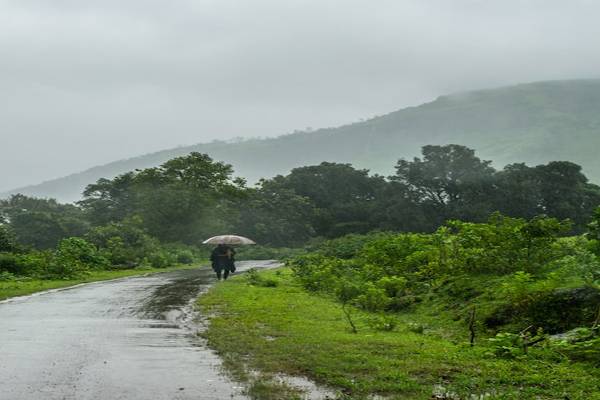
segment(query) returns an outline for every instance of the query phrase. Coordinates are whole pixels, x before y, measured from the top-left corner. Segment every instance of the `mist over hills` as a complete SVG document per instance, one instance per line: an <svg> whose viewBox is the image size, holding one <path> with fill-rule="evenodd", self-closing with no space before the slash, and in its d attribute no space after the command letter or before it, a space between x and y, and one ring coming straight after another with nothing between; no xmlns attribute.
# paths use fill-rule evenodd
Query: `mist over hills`
<svg viewBox="0 0 600 400"><path fill-rule="evenodd" d="M393 173L395 163L400 158L411 158L420 154L420 147L429 144L462 144L475 149L481 158L493 160L496 168L515 162L525 162L533 165L555 160L568 160L582 165L587 176L593 181L600 182L600 158L597 151L600 147L600 80L569 80L532 83L442 96L429 103L407 108L361 122L338 127L296 133L269 139L255 139L236 142L217 142L181 147L114 162L61 178L3 193L0 198L16 192L41 197L52 197L62 201L78 200L84 187L102 177L111 178L126 171L158 165L171 158L195 151L207 153L213 158L233 165L237 176L246 177L251 184L261 178L286 173L294 167L315 164L325 161L345 162L385 175Z"/></svg>

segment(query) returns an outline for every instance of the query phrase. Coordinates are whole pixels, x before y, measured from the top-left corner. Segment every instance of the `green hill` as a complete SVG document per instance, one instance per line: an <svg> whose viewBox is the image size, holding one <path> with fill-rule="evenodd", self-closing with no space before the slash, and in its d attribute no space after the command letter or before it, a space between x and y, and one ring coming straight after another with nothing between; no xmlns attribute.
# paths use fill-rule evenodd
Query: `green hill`
<svg viewBox="0 0 600 400"><path fill-rule="evenodd" d="M4 193L0 197L16 192L68 201L77 200L84 186L102 177L111 177L129 170L157 165L168 159L194 151L208 153L215 159L233 164L238 175L245 177L251 182L280 173L285 173L294 167L329 161L348 162L381 174L391 174L397 158L418 156L422 145L458 143L474 148L482 158L493 160L496 168L512 162L543 163L553 160L569 160L583 165L585 173L594 181L600 181L600 158L597 154L600 144L600 80L572 80L533 83L443 96L429 103L400 110L359 123L307 132L301 132L270 139L255 139L233 143L218 142L182 147L111 163L58 179Z"/></svg>

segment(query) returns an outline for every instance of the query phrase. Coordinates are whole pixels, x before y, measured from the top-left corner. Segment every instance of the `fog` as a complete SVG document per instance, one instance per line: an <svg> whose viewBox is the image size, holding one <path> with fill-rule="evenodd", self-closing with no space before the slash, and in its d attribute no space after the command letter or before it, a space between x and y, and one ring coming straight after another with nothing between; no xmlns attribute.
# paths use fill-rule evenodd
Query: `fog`
<svg viewBox="0 0 600 400"><path fill-rule="evenodd" d="M508 1L496 2L468 0L342 1L250 1L66 0L2 0L0 8L0 191L76 172L101 163L185 144L238 137L273 136L304 128L334 126L424 102L446 93L539 80L599 77L600 53L597 49L599 1Z"/></svg>

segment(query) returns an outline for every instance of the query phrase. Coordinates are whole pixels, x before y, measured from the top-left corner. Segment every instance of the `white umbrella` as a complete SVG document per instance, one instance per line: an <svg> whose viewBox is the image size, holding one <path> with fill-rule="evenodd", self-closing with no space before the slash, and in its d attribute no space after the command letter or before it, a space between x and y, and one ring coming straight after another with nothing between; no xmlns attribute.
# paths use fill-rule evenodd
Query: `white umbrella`
<svg viewBox="0 0 600 400"><path fill-rule="evenodd" d="M203 244L207 244L216 245L220 244L235 245L252 245L256 243L250 239L242 236L232 235L221 235L219 236L215 236L208 239L203 242Z"/></svg>

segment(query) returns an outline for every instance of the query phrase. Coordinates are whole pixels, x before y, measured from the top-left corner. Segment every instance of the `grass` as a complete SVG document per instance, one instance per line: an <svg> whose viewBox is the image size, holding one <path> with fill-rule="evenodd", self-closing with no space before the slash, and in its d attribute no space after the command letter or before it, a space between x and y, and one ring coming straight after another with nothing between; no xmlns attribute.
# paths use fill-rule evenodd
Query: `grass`
<svg viewBox="0 0 600 400"><path fill-rule="evenodd" d="M267 377L280 373L306 376L318 383L336 388L341 399L361 399L376 393L391 399L462 399L466 398L507 399L600 399L600 370L587 364L564 361L559 358L551 362L533 357L512 360L496 358L484 344L471 347L467 344L468 332L455 322L422 313L398 314L394 331L383 331L373 328L372 315L353 310L353 316L359 333L351 333L340 304L328 298L307 293L294 282L290 270L284 269L259 273L270 286L262 285L261 281L240 276L218 284L199 300L199 305L210 318L209 328L204 334L210 345L224 357L227 368L237 371L238 377L248 371L259 371ZM252 398L258 399L278 398L274 388ZM423 330L414 326L427 326Z"/></svg>
<svg viewBox="0 0 600 400"><path fill-rule="evenodd" d="M46 280L34 279L20 280L0 281L0 301L12 297L27 295L38 292L52 289L63 288L85 283L122 278L132 276L159 273L183 269L198 268L198 265L180 265L166 268L142 268L118 270L100 271L95 271L83 277L77 279L61 280Z"/></svg>

